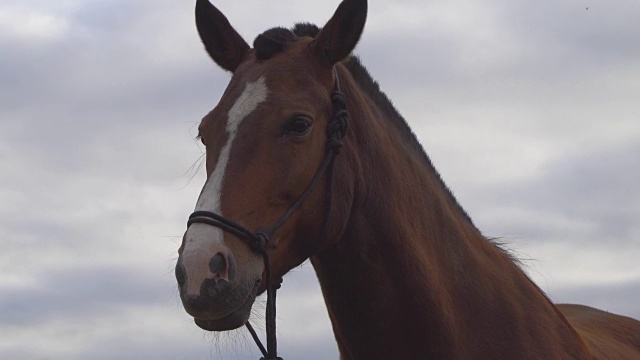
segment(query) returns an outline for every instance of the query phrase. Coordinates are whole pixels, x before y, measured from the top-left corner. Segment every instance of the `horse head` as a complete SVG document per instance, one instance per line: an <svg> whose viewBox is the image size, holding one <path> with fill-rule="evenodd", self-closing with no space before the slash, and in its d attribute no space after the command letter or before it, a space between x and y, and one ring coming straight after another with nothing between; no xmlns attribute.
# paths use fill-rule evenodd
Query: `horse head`
<svg viewBox="0 0 640 360"><path fill-rule="evenodd" d="M203 329L221 331L239 327L247 323L256 295L266 290L267 274L273 281L330 245L335 236L323 236L338 233L345 222L334 224L326 233L324 213L333 199L326 199L327 189L332 186L330 176L318 176L319 170L327 161L327 144L332 131L328 129L336 111L332 95L338 81L335 67L352 52L362 33L366 17L367 5L366 0L346 0L341 3L333 16L321 30L309 24L298 25L291 31L281 28L271 29L258 36L251 48L234 29L224 15L206 0L197 0L196 21L199 34L207 52L218 65L234 74L218 104L202 120L199 126L199 136L206 148L207 180L197 201L194 215L213 214L205 220L191 222L183 237L175 270L182 302L186 310ZM348 216L350 190L334 204L331 219ZM264 233L269 235L259 252L247 238ZM263 254L268 256L270 265L266 269Z"/></svg>

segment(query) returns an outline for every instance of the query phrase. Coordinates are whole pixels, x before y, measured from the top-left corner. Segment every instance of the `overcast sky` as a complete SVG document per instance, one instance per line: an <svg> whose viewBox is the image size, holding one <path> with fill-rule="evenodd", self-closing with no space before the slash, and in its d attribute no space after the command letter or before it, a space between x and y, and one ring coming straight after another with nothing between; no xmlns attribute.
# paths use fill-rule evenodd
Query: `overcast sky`
<svg viewBox="0 0 640 360"><path fill-rule="evenodd" d="M203 150L193 139L199 119L215 106L230 77L209 60L198 39L193 19L193 1L143 0L0 0L0 359L258 359L258 352L244 330L216 337L196 327L179 303L173 271L180 239L206 176L198 166ZM501 238L523 260L528 273L554 301L583 303L640 319L640 81L640 1L550 0L531 1L495 0L388 0L370 2L368 23L356 53L408 121L459 201L486 235ZM336 346L312 267L307 263L287 276L279 297L279 348L285 359L337 359ZM250 44L263 29L304 20L323 25L340 1L220 0L216 3ZM259 323L264 305L257 304L254 322Z"/></svg>

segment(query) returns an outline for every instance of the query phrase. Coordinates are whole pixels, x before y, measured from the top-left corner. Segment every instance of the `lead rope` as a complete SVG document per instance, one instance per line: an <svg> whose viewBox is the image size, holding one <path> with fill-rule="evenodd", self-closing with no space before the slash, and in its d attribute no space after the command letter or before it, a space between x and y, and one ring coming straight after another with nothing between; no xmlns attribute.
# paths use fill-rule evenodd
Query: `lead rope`
<svg viewBox="0 0 640 360"><path fill-rule="evenodd" d="M261 360L282 360L282 358L277 356L276 322L276 292L280 287L282 279L279 279L279 282L275 284L271 284L269 257L265 249L262 253L265 265L265 271L267 294L266 321L267 348L266 350L249 321L245 325L264 356L259 359ZM268 241L268 237L263 233L257 233L256 235L265 240L265 246Z"/></svg>
<svg viewBox="0 0 640 360"><path fill-rule="evenodd" d="M335 158L339 153L343 144L342 140L348 131L348 119L349 115L346 109L346 100L344 95L341 91L337 71L334 67L335 84L331 99L333 107L333 115L327 127L327 153L319 169L314 178L299 198L283 216L266 231L254 233L246 228L215 213L207 211L196 211L190 215L187 224L187 228L194 223L202 223L210 225L231 233L246 241L253 250L261 254L264 260L267 298L266 313L266 337L267 347L265 348L251 324L247 321L246 326L263 355L259 360L284 360L277 356L276 321L276 293L282 282L281 278L274 284L271 279L270 261L266 248L270 238L293 214L307 198L318 183L328 168L328 182L325 200L326 208L323 220L321 239L326 236L331 211L334 185L334 168Z"/></svg>

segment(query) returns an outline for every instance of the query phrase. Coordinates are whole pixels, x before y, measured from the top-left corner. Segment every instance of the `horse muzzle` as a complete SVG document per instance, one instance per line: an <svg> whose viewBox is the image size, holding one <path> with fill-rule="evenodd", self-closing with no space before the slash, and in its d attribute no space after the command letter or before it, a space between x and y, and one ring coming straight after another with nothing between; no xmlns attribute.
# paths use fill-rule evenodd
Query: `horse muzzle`
<svg viewBox="0 0 640 360"><path fill-rule="evenodd" d="M219 248L196 251L185 250L179 257L175 269L175 274L178 284L181 301L187 313L192 316L199 327L211 331L222 331L234 329L242 326L247 322L261 282L261 276L238 275L235 258L230 250L224 246L219 246Z"/></svg>

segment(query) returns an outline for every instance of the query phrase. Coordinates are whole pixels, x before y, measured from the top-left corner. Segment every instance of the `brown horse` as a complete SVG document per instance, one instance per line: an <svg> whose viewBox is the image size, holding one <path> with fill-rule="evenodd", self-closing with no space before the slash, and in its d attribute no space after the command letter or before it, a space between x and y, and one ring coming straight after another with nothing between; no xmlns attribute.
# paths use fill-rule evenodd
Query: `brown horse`
<svg viewBox="0 0 640 360"><path fill-rule="evenodd" d="M246 324L255 297L293 268L310 258L319 280L342 359L640 359L640 321L579 305L554 305L502 249L483 236L447 189L411 130L356 57L350 56L364 28L367 0L344 0L322 30L308 24L298 25L291 31L277 27L259 35L252 49L208 0L198 0L196 8L197 28L207 51L217 64L234 74L218 105L203 120L198 129L206 150L207 181L196 204L196 212L219 214L219 218L191 222L179 251L176 272L183 306L201 328L218 331L236 328ZM338 81L346 100L350 123L340 155L331 160L334 171L318 172L326 161L330 125L336 110L331 95ZM262 237L263 254L245 240L271 227L274 231Z"/></svg>

